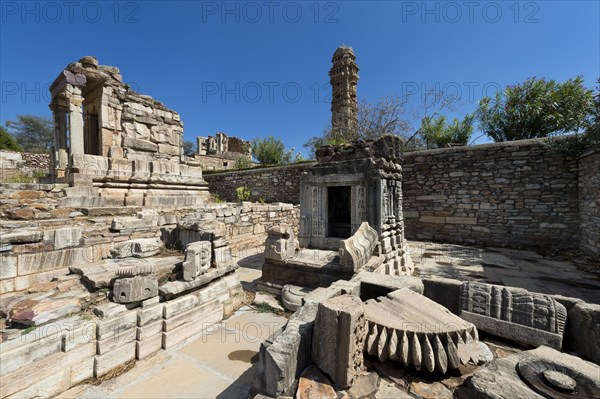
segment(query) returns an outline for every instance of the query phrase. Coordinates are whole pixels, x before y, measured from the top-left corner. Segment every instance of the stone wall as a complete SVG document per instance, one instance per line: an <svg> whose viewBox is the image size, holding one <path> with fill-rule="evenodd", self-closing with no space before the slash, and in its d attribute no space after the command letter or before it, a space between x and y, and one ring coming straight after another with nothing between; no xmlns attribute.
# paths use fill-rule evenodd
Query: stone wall
<svg viewBox="0 0 600 399"><path fill-rule="evenodd" d="M161 237L168 247L172 246L171 232L176 229L180 220L186 215L213 213L216 220L224 223L233 258L240 259L263 251L268 228L278 223L289 223L298 234L299 208L290 204L208 204L202 207L184 208L173 211L158 211L141 207L70 207L66 193L74 188L49 184L3 184L0 188L0 299L7 293L26 290L32 286L69 274L69 266L78 265L89 266L109 256L110 250L116 243L132 239ZM140 225L131 230L116 231L111 224L115 217L138 216Z"/></svg>
<svg viewBox="0 0 600 399"><path fill-rule="evenodd" d="M403 166L403 188L406 237L410 239L497 246L547 248L578 248L579 225L578 170L576 160L567 160L550 154L544 140L525 140L515 142L412 152L406 154Z"/></svg>
<svg viewBox="0 0 600 399"><path fill-rule="evenodd" d="M581 157L579 161L579 195L580 217L580 250L600 260L600 150L588 152Z"/></svg>
<svg viewBox="0 0 600 399"><path fill-rule="evenodd" d="M205 171L223 170L227 170L236 169L236 162L238 158L247 158L247 156L243 154L235 153L224 153L217 155L205 155L195 154L193 158L194 161L202 165L202 169Z"/></svg>
<svg viewBox="0 0 600 399"><path fill-rule="evenodd" d="M302 173L307 171L311 166L315 164L313 161L304 163L272 167L265 167L227 172L209 173L204 173L204 179L209 183L209 191L225 201L237 201L236 187L245 187L251 191L251 200L256 201L262 198L265 202L281 202L298 204L300 195L300 177Z"/></svg>
<svg viewBox="0 0 600 399"><path fill-rule="evenodd" d="M0 181L7 181L13 176L20 176L24 175L33 177L34 174L39 175L43 173L48 174L50 170L50 159L49 154L25 153L2 150L0 153Z"/></svg>

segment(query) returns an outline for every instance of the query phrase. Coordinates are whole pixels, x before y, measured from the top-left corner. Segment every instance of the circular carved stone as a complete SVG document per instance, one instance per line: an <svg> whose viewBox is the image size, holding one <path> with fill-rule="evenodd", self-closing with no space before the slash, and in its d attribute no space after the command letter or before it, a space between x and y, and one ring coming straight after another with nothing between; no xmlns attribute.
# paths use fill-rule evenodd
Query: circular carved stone
<svg viewBox="0 0 600 399"><path fill-rule="evenodd" d="M597 381L571 368L567 365L532 356L520 361L517 366L517 370L521 378L537 393L549 399L589 399L600 398L600 382Z"/></svg>
<svg viewBox="0 0 600 399"><path fill-rule="evenodd" d="M568 391L573 391L576 387L576 381L572 378L567 375L557 371L553 370L545 370L543 373L544 377L549 384L557 388Z"/></svg>
<svg viewBox="0 0 600 399"><path fill-rule="evenodd" d="M148 263L143 260L137 259L133 260L133 259L125 262L121 262L119 266L115 269L115 274L120 277L129 277L149 275L154 272L154 265Z"/></svg>

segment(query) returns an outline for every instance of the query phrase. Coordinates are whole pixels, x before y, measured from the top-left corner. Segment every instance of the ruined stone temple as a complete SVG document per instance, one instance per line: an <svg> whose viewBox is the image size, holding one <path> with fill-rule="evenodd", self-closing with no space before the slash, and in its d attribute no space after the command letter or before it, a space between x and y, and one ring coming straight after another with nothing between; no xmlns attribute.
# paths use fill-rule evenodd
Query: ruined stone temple
<svg viewBox="0 0 600 399"><path fill-rule="evenodd" d="M356 63L356 57L352 47L340 46L334 53L332 60L333 65L329 72L330 79L330 83L332 87L331 115L331 125L333 131L356 131L358 110L357 99L357 83L359 78L358 73L359 69Z"/></svg>
<svg viewBox="0 0 600 399"><path fill-rule="evenodd" d="M182 155L183 124L178 114L151 97L133 92L115 67L103 66L90 56L66 66L51 87L56 141L49 157L0 153L0 165L23 170L40 164L51 172L49 183L0 183L0 399L52 397L93 397L342 398L531 399L600 398L600 285L594 264L582 258L565 261L578 238L589 255L599 255L600 150L594 149L577 160L566 160L550 153L545 142L532 140L404 153L398 136L319 147L315 162L205 174L202 169L223 168L240 156L248 156L248 143L222 133L198 139L198 154L192 158ZM335 51L332 71L332 125L341 130L355 127L357 71L353 50L344 46ZM240 185L270 198L268 203L214 201L210 195L227 189L231 199ZM535 252L538 244L570 250L558 256Z"/></svg>
<svg viewBox="0 0 600 399"><path fill-rule="evenodd" d="M192 157L203 165L203 170L216 170L235 169L237 160L241 158L251 161L252 145L250 141L243 140L237 137L229 136L225 133L221 132L217 132L215 136L197 137L197 153Z"/></svg>
<svg viewBox="0 0 600 399"><path fill-rule="evenodd" d="M54 182L65 183L88 191L88 201L93 199L97 204L116 205L154 205L177 206L203 203L208 195L207 186L202 177L202 165L185 162L182 155L183 124L178 113L169 109L151 97L134 92L123 80L118 68L100 65L95 57L84 57L79 61L68 65L58 76L50 88L52 98L50 103L55 125L55 135L51 161L51 176Z"/></svg>

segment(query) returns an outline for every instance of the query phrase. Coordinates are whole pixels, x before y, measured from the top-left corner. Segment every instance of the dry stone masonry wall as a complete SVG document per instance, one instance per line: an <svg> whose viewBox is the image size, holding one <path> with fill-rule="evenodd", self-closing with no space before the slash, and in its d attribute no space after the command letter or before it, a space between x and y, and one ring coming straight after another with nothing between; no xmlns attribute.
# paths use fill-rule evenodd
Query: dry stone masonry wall
<svg viewBox="0 0 600 399"><path fill-rule="evenodd" d="M209 185L209 191L225 201L236 201L236 187L245 187L251 191L251 200L257 201L261 198L267 202L280 202L298 204L300 195L300 177L302 173L307 172L309 168L315 164L314 162L303 163L285 166L259 168L229 172L211 173L205 173L204 178Z"/></svg>
<svg viewBox="0 0 600 399"><path fill-rule="evenodd" d="M406 233L409 239L441 241L445 242L518 247L578 248L579 223L578 182L577 161L564 159L549 152L547 143L540 139L476 146L413 152L405 154L403 178L403 185Z"/></svg>
<svg viewBox="0 0 600 399"><path fill-rule="evenodd" d="M580 160L579 183L579 200L580 212L581 232L580 243L582 251L600 260L600 149L583 155Z"/></svg>

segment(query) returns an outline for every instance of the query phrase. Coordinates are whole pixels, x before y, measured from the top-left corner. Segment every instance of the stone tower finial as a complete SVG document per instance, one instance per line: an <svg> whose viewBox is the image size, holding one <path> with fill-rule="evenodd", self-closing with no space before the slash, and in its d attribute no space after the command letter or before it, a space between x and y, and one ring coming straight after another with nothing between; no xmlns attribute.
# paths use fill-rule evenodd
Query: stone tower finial
<svg viewBox="0 0 600 399"><path fill-rule="evenodd" d="M335 50L332 60L333 65L329 73L332 90L332 100L331 104L332 118L332 130L339 133L352 132L356 131L358 124L357 114L358 110L356 95L356 90L357 82L359 78L358 73L359 69L356 63L356 58L352 47L340 46Z"/></svg>

